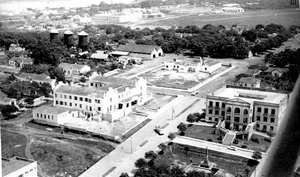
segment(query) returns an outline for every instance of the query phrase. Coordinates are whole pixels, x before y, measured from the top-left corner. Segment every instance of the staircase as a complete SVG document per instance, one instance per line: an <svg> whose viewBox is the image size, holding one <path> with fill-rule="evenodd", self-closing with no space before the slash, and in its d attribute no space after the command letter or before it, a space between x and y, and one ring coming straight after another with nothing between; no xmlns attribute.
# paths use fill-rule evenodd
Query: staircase
<svg viewBox="0 0 300 177"><path fill-rule="evenodd" d="M232 145L234 140L236 137L236 133L232 131L228 131L225 135L222 141L222 144L227 145Z"/></svg>

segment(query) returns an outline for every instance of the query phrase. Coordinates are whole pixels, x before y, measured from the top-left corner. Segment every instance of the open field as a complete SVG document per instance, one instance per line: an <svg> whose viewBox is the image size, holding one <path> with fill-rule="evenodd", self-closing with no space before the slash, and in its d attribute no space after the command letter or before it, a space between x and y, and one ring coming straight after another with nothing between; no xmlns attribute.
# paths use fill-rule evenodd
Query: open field
<svg viewBox="0 0 300 177"><path fill-rule="evenodd" d="M267 24L274 23L281 24L285 26L296 25L300 25L300 11L295 9L284 9L280 10L265 10L245 11L244 13L236 14L224 14L206 15L200 16L196 14L192 15L175 18L148 23L142 24L146 26L148 25L151 26L160 26L160 25L164 26L183 25L183 26L192 24L195 25L202 26L206 24L220 25L229 26L233 26L231 25L236 24L239 26L253 27L259 24Z"/></svg>
<svg viewBox="0 0 300 177"><path fill-rule="evenodd" d="M249 160L246 158L231 155L212 151L209 151L209 158L210 162L215 163L216 163L216 167L226 171L233 175L237 172L242 172L247 168L249 168L251 172L255 168L249 164ZM183 167L190 164L191 163L196 164L200 164L206 157L205 153L205 149L203 149L203 153L197 153L197 155L193 154L190 152L182 152L177 150L173 150L174 156L170 150L170 148L166 148L164 153L163 155L159 155L157 161L156 159L156 163L165 164L171 164L175 162L176 165L176 163Z"/></svg>
<svg viewBox="0 0 300 177"><path fill-rule="evenodd" d="M2 129L1 131L1 135L2 153L3 157L10 158L16 156L26 158L25 150L27 139L25 136L20 134L8 131L6 131Z"/></svg>

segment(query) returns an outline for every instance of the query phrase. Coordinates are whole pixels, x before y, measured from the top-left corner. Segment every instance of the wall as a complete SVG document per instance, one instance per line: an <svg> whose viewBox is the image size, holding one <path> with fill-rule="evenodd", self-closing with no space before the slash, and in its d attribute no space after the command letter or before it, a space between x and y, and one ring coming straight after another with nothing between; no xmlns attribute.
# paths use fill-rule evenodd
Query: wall
<svg viewBox="0 0 300 177"><path fill-rule="evenodd" d="M23 175L23 177L35 177L39 176L37 174L37 162L35 162L37 161L33 162L30 164L22 168L15 171L16 172L10 173L11 174L4 176L7 177L20 177L18 176ZM33 171L30 171L31 170Z"/></svg>

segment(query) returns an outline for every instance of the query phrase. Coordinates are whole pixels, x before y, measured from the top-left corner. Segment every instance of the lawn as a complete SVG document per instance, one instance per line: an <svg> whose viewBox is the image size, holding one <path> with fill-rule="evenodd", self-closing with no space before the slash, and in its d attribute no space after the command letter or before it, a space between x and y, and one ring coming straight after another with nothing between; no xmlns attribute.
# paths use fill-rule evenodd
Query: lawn
<svg viewBox="0 0 300 177"><path fill-rule="evenodd" d="M250 168L250 173L254 170L254 166L249 166L250 164L248 159L246 158L231 155L217 152L213 151L209 151L209 161L216 164L217 165L216 167L224 170L234 175L237 172L243 172L246 168ZM165 151L163 155L159 155L156 161L157 164L167 164L169 165L175 162L180 165L187 165L191 163L195 163L198 164L206 158L205 151L205 149L203 149L203 155L202 153L198 153L197 155L189 153L181 152L182 151L173 150L174 156L173 155L169 147L165 149Z"/></svg>
<svg viewBox="0 0 300 177"><path fill-rule="evenodd" d="M25 149L27 140L25 136L17 133L3 130L1 130L1 135L2 153L3 157L10 158L16 156L27 158L25 154Z"/></svg>
<svg viewBox="0 0 300 177"><path fill-rule="evenodd" d="M300 11L293 9L270 10L266 9L268 10L263 10L245 11L245 13L235 14L225 15L227 14L205 15L203 16L193 15L170 19L158 21L152 23L148 23L144 25L153 25L157 26L164 25L162 26L183 25L183 26L192 24L202 26L206 24L221 25L227 26L231 26L234 24L241 26L254 27L258 24L264 24L264 25L272 23L281 24L285 26L296 25L300 24L299 17L300 19Z"/></svg>
<svg viewBox="0 0 300 177"><path fill-rule="evenodd" d="M31 147L31 153L34 159L38 161L44 173L45 173L49 176L53 176L67 172L73 176L77 176L81 173L87 168L88 168L99 160L102 157L88 149L78 148L74 146L70 146L64 143L54 142L43 142L35 141Z"/></svg>
<svg viewBox="0 0 300 177"><path fill-rule="evenodd" d="M221 141L217 140L218 136L214 134L215 128L206 126L196 125L194 125L190 124L193 126L188 126L188 128L185 132L185 136L189 137L203 140L208 141L210 138L212 142L220 143L219 142Z"/></svg>
<svg viewBox="0 0 300 177"><path fill-rule="evenodd" d="M250 149L255 151L266 152L271 144L271 142L266 138L262 136L254 134L255 135L252 135L251 139L256 138L257 138L259 143L255 142L251 141L253 140L248 141L244 141L240 140L239 141L238 147L239 146L241 147L243 143L246 145L247 145L247 149Z"/></svg>

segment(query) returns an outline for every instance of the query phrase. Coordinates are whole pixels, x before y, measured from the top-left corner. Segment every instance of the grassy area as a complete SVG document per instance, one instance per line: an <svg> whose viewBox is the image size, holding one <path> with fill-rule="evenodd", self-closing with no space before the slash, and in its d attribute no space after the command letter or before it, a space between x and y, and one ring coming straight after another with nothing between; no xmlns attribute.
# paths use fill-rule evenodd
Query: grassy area
<svg viewBox="0 0 300 177"><path fill-rule="evenodd" d="M26 144L27 140L25 136L17 133L3 130L1 130L1 135L2 153L3 157L10 158L16 156L22 157L26 158L25 151Z"/></svg>
<svg viewBox="0 0 300 177"><path fill-rule="evenodd" d="M46 143L34 142L31 148L31 153L34 159L38 161L44 173L45 173L49 176L55 176L55 175L67 172L73 176L77 176L87 168L88 168L99 160L101 157L88 149L82 149L71 146L67 146L66 144L54 142L50 143Z"/></svg>
<svg viewBox="0 0 300 177"><path fill-rule="evenodd" d="M254 168L251 164L247 158L239 157L213 151L209 151L209 158L210 162L214 163L217 165L216 167L224 170L234 175L237 172L242 172L247 168L251 169L250 170L250 174L254 169ZM174 156L170 150L170 148L166 148L165 152L163 155L159 155L156 161L157 164L167 164L169 165L175 162L183 166L191 163L195 163L198 164L206 158L205 151L205 149L203 149L203 153L199 153L196 155L188 153L181 152L176 150L173 150Z"/></svg>
<svg viewBox="0 0 300 177"><path fill-rule="evenodd" d="M251 141L253 140L247 141L243 141L239 140L239 142L238 146L240 146L241 148L242 144L243 144L247 145L247 149L249 149L257 151L266 152L271 144L271 142L266 138L262 136L254 134L251 138L251 139L256 138L258 139L258 143L256 142Z"/></svg>
<svg viewBox="0 0 300 177"><path fill-rule="evenodd" d="M157 26L164 25L162 26L183 25L188 25L192 24L201 26L207 24L230 26L236 24L240 26L253 27L259 24L268 24L272 23L281 24L285 26L296 25L300 24L299 17L300 19L300 11L293 9L282 9L280 10L264 10L246 11L245 13L235 14L225 15L227 14L205 15L203 16L193 15L163 20L145 24L146 25L153 25Z"/></svg>
<svg viewBox="0 0 300 177"><path fill-rule="evenodd" d="M179 89L187 89L193 87L199 83L194 81L189 80L177 79L171 79L171 80L167 77L169 76L163 76L163 77L155 81L151 82L154 85L160 87L174 88Z"/></svg>
<svg viewBox="0 0 300 177"><path fill-rule="evenodd" d="M185 133L185 136L198 139L204 140L208 141L210 138L212 142L216 142L217 143L221 141L217 140L218 136L214 134L215 128L206 126L196 125L192 125L194 126L188 126L188 128Z"/></svg>

